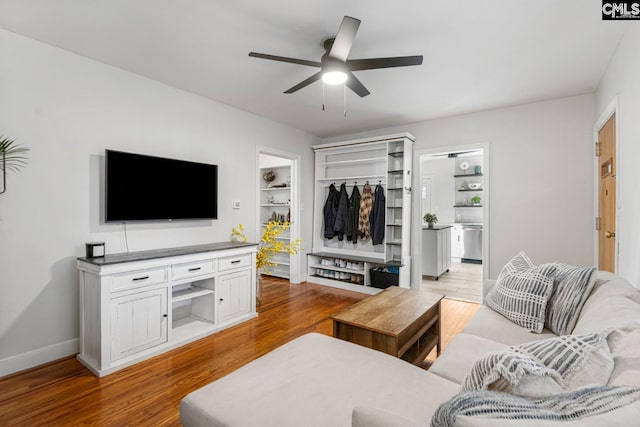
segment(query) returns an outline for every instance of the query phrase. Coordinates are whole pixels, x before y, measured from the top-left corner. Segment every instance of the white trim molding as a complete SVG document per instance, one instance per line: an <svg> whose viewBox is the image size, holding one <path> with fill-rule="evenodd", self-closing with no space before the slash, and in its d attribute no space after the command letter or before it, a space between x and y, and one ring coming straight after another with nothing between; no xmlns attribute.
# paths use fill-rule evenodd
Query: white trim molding
<svg viewBox="0 0 640 427"><path fill-rule="evenodd" d="M491 176L490 159L491 155L490 146L490 142L478 142L480 143L440 147L417 150L414 153L414 167L413 188L420 189L420 181L423 173L422 166L422 157L426 155L441 153L446 153L476 149L483 149L483 172L484 176L483 185L483 199L489 202L483 203L483 274L482 281L488 280L490 276L490 235L491 231L490 224L490 200ZM412 258L414 259L412 271L412 281L413 285L422 283L422 275L420 257L421 249L421 238L414 238L412 241ZM421 212L420 191L413 191L412 236L421 236L422 220Z"/></svg>
<svg viewBox="0 0 640 427"><path fill-rule="evenodd" d="M0 360L0 378L47 363L66 357L76 355L79 350L79 339L75 338L70 340L54 344L5 358Z"/></svg>

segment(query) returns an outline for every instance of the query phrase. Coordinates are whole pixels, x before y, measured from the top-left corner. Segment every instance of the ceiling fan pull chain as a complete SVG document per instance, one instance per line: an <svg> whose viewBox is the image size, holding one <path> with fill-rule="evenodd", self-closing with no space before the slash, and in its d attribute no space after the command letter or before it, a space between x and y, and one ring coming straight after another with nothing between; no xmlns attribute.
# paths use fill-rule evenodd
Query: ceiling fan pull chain
<svg viewBox="0 0 640 427"><path fill-rule="evenodd" d="M346 85L343 85L343 115L346 119Z"/></svg>
<svg viewBox="0 0 640 427"><path fill-rule="evenodd" d="M325 84L323 80L322 85L322 111L325 111Z"/></svg>

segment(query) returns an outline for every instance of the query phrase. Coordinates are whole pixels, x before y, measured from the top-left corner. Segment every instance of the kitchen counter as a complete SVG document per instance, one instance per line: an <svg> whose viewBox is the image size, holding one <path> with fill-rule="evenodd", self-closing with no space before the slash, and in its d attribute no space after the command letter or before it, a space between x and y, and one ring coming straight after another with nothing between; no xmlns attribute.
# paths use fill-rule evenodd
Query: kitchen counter
<svg viewBox="0 0 640 427"><path fill-rule="evenodd" d="M423 230L428 230L435 231L450 228L452 228L452 225L442 225L440 226L435 226L431 227L425 226L422 227Z"/></svg>

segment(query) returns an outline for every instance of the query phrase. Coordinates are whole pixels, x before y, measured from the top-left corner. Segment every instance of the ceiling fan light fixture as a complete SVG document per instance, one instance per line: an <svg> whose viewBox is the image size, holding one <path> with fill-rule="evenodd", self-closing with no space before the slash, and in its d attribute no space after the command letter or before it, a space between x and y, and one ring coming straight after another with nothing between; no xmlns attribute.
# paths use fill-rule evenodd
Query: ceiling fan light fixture
<svg viewBox="0 0 640 427"><path fill-rule="evenodd" d="M330 85L335 85L344 83L348 80L348 76L345 72L338 70L332 70L323 73L322 78L323 82Z"/></svg>

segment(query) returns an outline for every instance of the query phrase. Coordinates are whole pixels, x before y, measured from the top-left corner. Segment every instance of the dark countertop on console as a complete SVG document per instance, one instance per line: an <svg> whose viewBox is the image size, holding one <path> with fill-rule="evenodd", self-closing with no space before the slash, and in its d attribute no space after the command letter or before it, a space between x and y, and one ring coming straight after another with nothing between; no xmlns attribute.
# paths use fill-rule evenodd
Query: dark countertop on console
<svg viewBox="0 0 640 427"><path fill-rule="evenodd" d="M108 254L103 257L89 258L79 256L77 260L100 266L122 263L138 261L177 256L237 248L252 246L257 246L257 243L243 242L237 242L228 241L205 244L179 247L124 253Z"/></svg>

